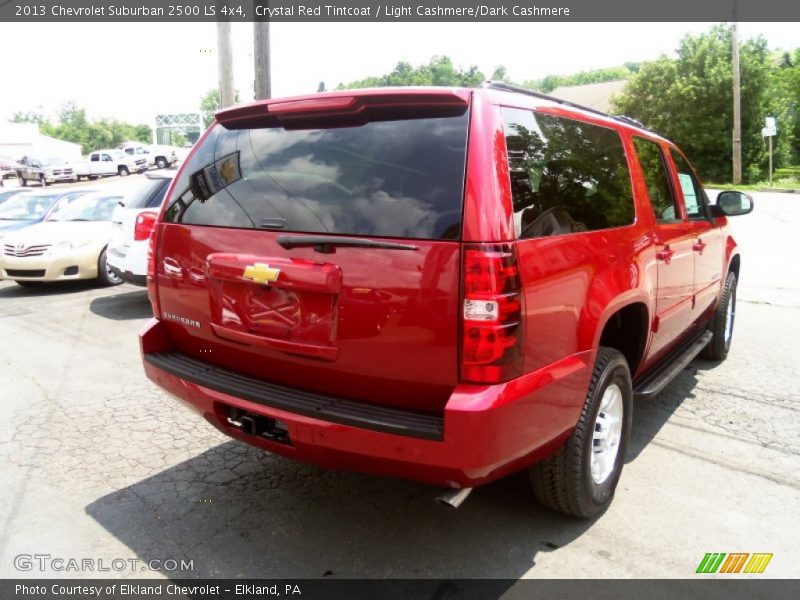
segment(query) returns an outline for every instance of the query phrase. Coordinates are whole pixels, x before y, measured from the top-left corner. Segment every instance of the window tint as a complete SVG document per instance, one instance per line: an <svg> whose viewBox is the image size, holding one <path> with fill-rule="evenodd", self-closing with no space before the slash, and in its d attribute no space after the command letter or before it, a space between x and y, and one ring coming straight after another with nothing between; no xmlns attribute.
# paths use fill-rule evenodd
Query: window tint
<svg viewBox="0 0 800 600"><path fill-rule="evenodd" d="M676 206L662 152L657 143L638 137L634 137L633 142L644 176L650 200L656 220L661 223L669 223L678 221Z"/></svg>
<svg viewBox="0 0 800 600"><path fill-rule="evenodd" d="M671 148L671 153L677 172L683 194L687 215L691 219L703 219L707 217L706 209L707 199L704 191L695 177L686 160L677 152Z"/></svg>
<svg viewBox="0 0 800 600"><path fill-rule="evenodd" d="M148 208L160 205L166 190L168 186L169 180L158 178L149 179L148 178L127 195L123 200L125 208L136 209Z"/></svg>
<svg viewBox="0 0 800 600"><path fill-rule="evenodd" d="M503 109L516 232L518 238L530 238L632 225L635 213L629 172L621 139L614 130L573 120L517 109Z"/></svg>
<svg viewBox="0 0 800 600"><path fill-rule="evenodd" d="M182 172L165 217L169 221L202 225L287 231L435 239L456 239L460 237L468 116L466 111L457 116L369 122L358 126L288 130L278 127L232 130L216 125Z"/></svg>

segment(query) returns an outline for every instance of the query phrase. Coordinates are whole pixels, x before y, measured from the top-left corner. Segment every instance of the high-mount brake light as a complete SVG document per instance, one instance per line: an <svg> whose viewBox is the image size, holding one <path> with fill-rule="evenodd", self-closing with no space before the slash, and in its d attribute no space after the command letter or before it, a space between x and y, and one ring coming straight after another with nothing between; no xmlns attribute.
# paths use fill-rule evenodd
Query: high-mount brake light
<svg viewBox="0 0 800 600"><path fill-rule="evenodd" d="M461 379L472 383L497 383L511 379L521 374L523 333L522 314L522 288L516 252L512 244L467 244L464 250Z"/></svg>

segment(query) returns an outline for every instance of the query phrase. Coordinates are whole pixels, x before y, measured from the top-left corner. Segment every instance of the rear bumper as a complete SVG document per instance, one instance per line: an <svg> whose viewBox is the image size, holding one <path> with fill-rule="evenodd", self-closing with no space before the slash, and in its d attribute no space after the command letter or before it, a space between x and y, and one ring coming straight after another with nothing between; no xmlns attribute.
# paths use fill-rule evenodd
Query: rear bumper
<svg viewBox="0 0 800 600"><path fill-rule="evenodd" d="M127 245L123 244L116 245L111 242L107 254L107 264L114 273L123 278L126 282L141 286L146 286L147 253L147 241L142 242L133 242Z"/></svg>
<svg viewBox="0 0 800 600"><path fill-rule="evenodd" d="M170 349L171 345L160 321L152 319L140 335L145 371L149 378L200 414L225 434L269 451L329 468L338 468L399 477L447 487L470 487L488 482L511 473L547 456L560 446L574 427L580 413L591 373L593 351L575 355L505 384L481 386L459 384L454 390L441 416L442 431L438 439L425 439L361 421L358 426L340 417L319 418L288 410L287 404L276 401L272 407L222 390L231 388L210 381L205 386L164 368L153 357ZM244 433L229 423L227 418L231 409L280 420L288 429L291 445Z"/></svg>

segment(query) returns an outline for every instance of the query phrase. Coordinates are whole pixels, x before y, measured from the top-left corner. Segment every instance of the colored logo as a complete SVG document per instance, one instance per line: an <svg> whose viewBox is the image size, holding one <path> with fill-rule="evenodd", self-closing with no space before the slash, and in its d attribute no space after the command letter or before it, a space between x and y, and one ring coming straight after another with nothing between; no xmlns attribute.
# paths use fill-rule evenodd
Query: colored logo
<svg viewBox="0 0 800 600"><path fill-rule="evenodd" d="M706 553L697 568L696 573L709 574L719 573L730 574L746 573L753 574L759 574L764 572L773 556L773 553Z"/></svg>
<svg viewBox="0 0 800 600"><path fill-rule="evenodd" d="M280 273L280 269L272 268L268 264L260 263L256 263L246 267L243 274L243 278L251 280L255 283L260 284L265 284L276 281Z"/></svg>

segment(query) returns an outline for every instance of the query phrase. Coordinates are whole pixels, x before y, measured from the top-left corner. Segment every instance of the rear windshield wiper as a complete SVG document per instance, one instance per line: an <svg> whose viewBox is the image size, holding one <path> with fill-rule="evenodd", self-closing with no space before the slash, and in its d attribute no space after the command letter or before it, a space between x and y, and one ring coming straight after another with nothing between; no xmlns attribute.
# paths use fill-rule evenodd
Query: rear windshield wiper
<svg viewBox="0 0 800 600"><path fill-rule="evenodd" d="M336 247L357 247L396 250L407 250L414 251L419 250L417 246L392 242L384 242L367 239L332 236L284 236L278 236L277 241L283 248L288 249L303 247L313 247L315 251L322 253L333 253Z"/></svg>

